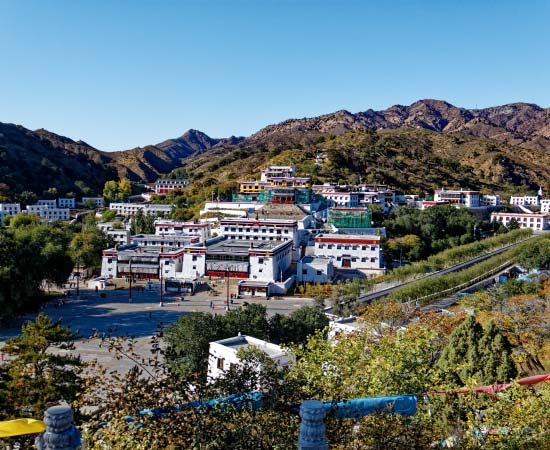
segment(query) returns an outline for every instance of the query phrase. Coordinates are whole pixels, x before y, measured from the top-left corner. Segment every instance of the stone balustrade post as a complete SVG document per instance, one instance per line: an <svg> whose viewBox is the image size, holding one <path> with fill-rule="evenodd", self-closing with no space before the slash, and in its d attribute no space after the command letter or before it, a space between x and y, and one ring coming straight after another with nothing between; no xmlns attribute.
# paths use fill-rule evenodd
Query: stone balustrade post
<svg viewBox="0 0 550 450"><path fill-rule="evenodd" d="M39 435L35 440L35 444L38 450L76 450L81 448L81 438L79 430L72 424L73 416L73 410L68 406L64 406L60 405L51 407L44 413L44 421L46 425L46 430Z"/></svg>
<svg viewBox="0 0 550 450"><path fill-rule="evenodd" d="M298 450L328 450L328 443L326 437L324 419L326 412L323 403L317 400L305 400L300 407L300 416L302 420L300 424L300 429L298 443Z"/></svg>

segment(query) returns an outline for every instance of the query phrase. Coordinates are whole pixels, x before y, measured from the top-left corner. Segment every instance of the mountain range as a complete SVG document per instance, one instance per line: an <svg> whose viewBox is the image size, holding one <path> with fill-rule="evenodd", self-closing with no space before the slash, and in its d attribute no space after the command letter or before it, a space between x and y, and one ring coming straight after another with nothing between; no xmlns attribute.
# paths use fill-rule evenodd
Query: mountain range
<svg viewBox="0 0 550 450"><path fill-rule="evenodd" d="M147 182L155 180L158 176L183 167L190 177L198 180L216 173L218 182L230 181L240 176L254 175L261 165L269 162L285 151L302 149L302 153L316 155L330 150L326 143L335 137L359 133L372 134L375 129L383 139L370 144L363 142L366 154L390 136L395 140L401 133L404 137L400 145L405 145L404 152L426 144L427 138L431 143L428 153L437 156L443 147L458 147L451 157L462 165L468 157L468 167L475 167L475 159L479 159L480 165L486 165L488 152L493 154L490 159L495 165L496 172L505 170L498 167L501 161L507 161L505 171L511 171L511 177L482 179L473 172L470 184L504 186L532 186L546 183L550 176L550 110L529 103L516 103L481 109L460 108L439 100L420 100L408 106L396 105L381 111L367 110L363 112L353 113L343 110L313 118L291 119L264 128L248 137L212 138L197 130L190 130L179 137L156 144L117 152L105 152L95 148L82 141L76 141L42 129L32 131L18 125L0 123L0 182L5 184L13 191L29 190L40 193L49 187L56 187L59 192L80 191L84 193L99 192L106 180L121 177ZM370 162L383 168L394 167L397 161L408 160L397 151L379 158L366 157ZM346 168L335 167L333 173L346 174ZM346 138L338 140L340 146L355 140ZM461 143L467 143L468 151L460 152ZM406 132L407 128L422 131L418 133ZM518 175L512 177L516 164ZM527 149L530 157L523 161ZM325 177L332 178L330 171ZM243 164L234 164L242 159Z"/></svg>

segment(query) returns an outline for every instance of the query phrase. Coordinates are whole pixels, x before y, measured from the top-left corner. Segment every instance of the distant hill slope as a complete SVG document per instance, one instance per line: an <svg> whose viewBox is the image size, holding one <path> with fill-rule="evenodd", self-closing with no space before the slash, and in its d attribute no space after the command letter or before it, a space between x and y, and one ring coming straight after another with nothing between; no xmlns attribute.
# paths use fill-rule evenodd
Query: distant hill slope
<svg viewBox="0 0 550 450"><path fill-rule="evenodd" d="M292 119L267 127L252 135L251 139L264 139L273 134L295 132L316 132L337 134L356 129L376 129L421 128L448 134L459 134L494 140L512 145L517 145L529 148L550 150L550 109L545 109L533 104L517 103L481 109L468 109L456 107L444 101L436 100L420 100L408 106L396 105L381 111L368 110L354 114L344 110L312 118Z"/></svg>
<svg viewBox="0 0 550 450"><path fill-rule="evenodd" d="M159 144L118 152L103 152L81 141L76 141L42 129L31 131L21 126L0 123L0 183L6 184L14 192L29 190L39 194L51 187L56 187L61 194L72 192L78 195L100 193L106 180L126 177L135 181L153 182L162 174L168 173L184 164L186 157L198 154L218 144L237 143L243 138L213 139L196 130L190 130L179 138L166 141Z"/></svg>
<svg viewBox="0 0 550 450"><path fill-rule="evenodd" d="M45 130L30 131L20 126L0 123L0 182L8 185L13 191L18 192L26 190L41 193L51 187L56 187L60 193L76 192L84 188L84 191L96 192L102 188L104 182L116 176L116 170L108 165L111 160L108 154L103 153L83 142L76 142L64 137L56 135Z"/></svg>
<svg viewBox="0 0 550 450"><path fill-rule="evenodd" d="M11 124L0 124L0 183L6 183L13 191L32 190L37 193L54 186L62 193L72 191L80 195L82 189L99 193L106 179L126 177L134 181L151 182L161 175L182 167L196 183L192 189L208 188L221 183L229 189L243 176L257 175L262 165L275 162L293 162L320 181L369 181L393 184L404 189L432 189L437 186L484 188L500 191L548 186L550 162L550 110L531 104L519 103L474 110L460 108L439 100L421 100L408 106L396 105L382 111L369 110L353 114L345 110L312 118L292 119L266 127L247 138L214 139L197 130L190 130L178 138L169 139L160 143L118 152L103 152L81 141L75 141L42 129L33 131ZM319 164L313 162L317 155Z"/></svg>
<svg viewBox="0 0 550 450"><path fill-rule="evenodd" d="M207 187L221 183L233 183L244 176L258 177L261 167L267 164L295 164L301 173L311 175L316 182L363 182L388 184L404 190L421 193L442 187L480 189L499 192L509 192L521 190L535 190L540 184L548 190L550 177L550 152L508 145L491 140L479 139L468 136L449 135L419 128L399 128L390 130L351 130L338 135L326 135L317 131L303 132L279 132L243 141L237 145L214 147L199 155L188 158L186 168L197 186Z"/></svg>

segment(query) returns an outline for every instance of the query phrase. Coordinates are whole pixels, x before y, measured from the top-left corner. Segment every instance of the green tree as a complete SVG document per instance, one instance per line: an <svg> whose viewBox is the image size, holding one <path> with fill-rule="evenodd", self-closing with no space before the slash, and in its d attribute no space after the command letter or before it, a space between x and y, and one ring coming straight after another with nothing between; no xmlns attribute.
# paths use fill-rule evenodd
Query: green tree
<svg viewBox="0 0 550 450"><path fill-rule="evenodd" d="M108 203L110 203L116 201L118 197L117 198L118 192L118 186L117 182L113 180L110 180L105 183L103 191L103 196L107 202Z"/></svg>
<svg viewBox="0 0 550 450"><path fill-rule="evenodd" d="M550 241L546 240L542 240L533 245L526 246L519 256L519 263L528 270L537 269L547 270L550 269Z"/></svg>
<svg viewBox="0 0 550 450"><path fill-rule="evenodd" d="M107 238L103 232L96 226L94 217L88 214L84 219L81 232L75 234L70 244L69 249L71 255L74 262L82 264L90 268L95 269L101 266L102 250L111 246L113 242Z"/></svg>
<svg viewBox="0 0 550 450"><path fill-rule="evenodd" d="M18 201L20 202L22 207L29 205L37 204L36 203L38 199L37 195L33 192L29 191L22 191L17 197Z"/></svg>
<svg viewBox="0 0 550 450"><path fill-rule="evenodd" d="M101 220L105 222L109 222L114 220L116 216L116 212L117 211L106 208L105 208L102 213L102 215Z"/></svg>
<svg viewBox="0 0 550 450"><path fill-rule="evenodd" d="M45 314L40 313L33 322L27 322L22 328L22 334L8 340L1 350L14 358L8 361L3 368L7 375L7 379L5 396L7 401L0 405L0 410L4 418L23 417L41 417L46 408L62 401L72 402L80 389L79 373L83 364L79 358L66 353L74 348L72 342L77 335L68 328L61 325L59 321L53 322Z"/></svg>
<svg viewBox="0 0 550 450"><path fill-rule="evenodd" d="M508 230L512 230L519 229L520 227L519 222L514 218L512 218L509 222L507 226Z"/></svg>
<svg viewBox="0 0 550 450"><path fill-rule="evenodd" d="M128 179L124 178L119 181L117 188L117 199L123 201L127 200L129 196L130 196L132 192L132 188L131 183Z"/></svg>
<svg viewBox="0 0 550 450"><path fill-rule="evenodd" d="M473 380L477 383L485 384L508 381L517 375L517 370L512 358L512 346L492 321L484 330L473 316L469 316L451 334L449 340L436 365L440 370L443 378L453 385L464 386Z"/></svg>
<svg viewBox="0 0 550 450"><path fill-rule="evenodd" d="M166 364L170 371L184 378L189 376L203 374L205 373L208 359L209 343L223 338L219 317L208 313L195 313L191 315L180 317L176 323L167 327L164 337L167 344L167 348L165 354Z"/></svg>
<svg viewBox="0 0 550 450"><path fill-rule="evenodd" d="M270 320L270 340L276 343L291 344L306 344L308 336L312 335L327 328L329 323L327 316L314 306L310 307L306 306L299 309L287 316L276 314Z"/></svg>

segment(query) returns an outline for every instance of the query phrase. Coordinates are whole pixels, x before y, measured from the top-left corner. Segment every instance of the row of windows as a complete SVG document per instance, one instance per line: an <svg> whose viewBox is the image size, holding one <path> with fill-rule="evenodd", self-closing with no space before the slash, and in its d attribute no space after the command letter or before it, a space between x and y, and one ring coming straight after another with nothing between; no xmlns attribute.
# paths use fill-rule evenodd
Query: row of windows
<svg viewBox="0 0 550 450"><path fill-rule="evenodd" d="M235 235L226 235L232 239L239 240L248 240L248 238L247 236ZM272 236L269 237L263 236L260 237L262 238L258 237L257 236L257 240L261 240L264 241L267 240L272 241L276 240L280 240L280 238L276 238ZM283 240L287 240L289 239L285 239Z"/></svg>
<svg viewBox="0 0 550 450"><path fill-rule="evenodd" d="M226 230L226 231L235 232L250 232L259 233L260 229L258 228L244 228L246 229L241 228L231 227ZM270 228L269 231L270 233L282 234L284 231L284 234L289 234L289 230L287 229L282 230L280 229L276 229ZM260 233L267 233L268 231L266 228L262 228Z"/></svg>
<svg viewBox="0 0 550 450"><path fill-rule="evenodd" d="M320 243L322 244L318 244L318 248L321 249L325 248L330 249L337 248L335 249L354 250L359 250L359 247L361 247L361 250L365 251L369 249L369 246L365 245L359 246L360 245L338 244L324 244ZM372 251L376 251L377 250L377 246L370 246L370 250Z"/></svg>

